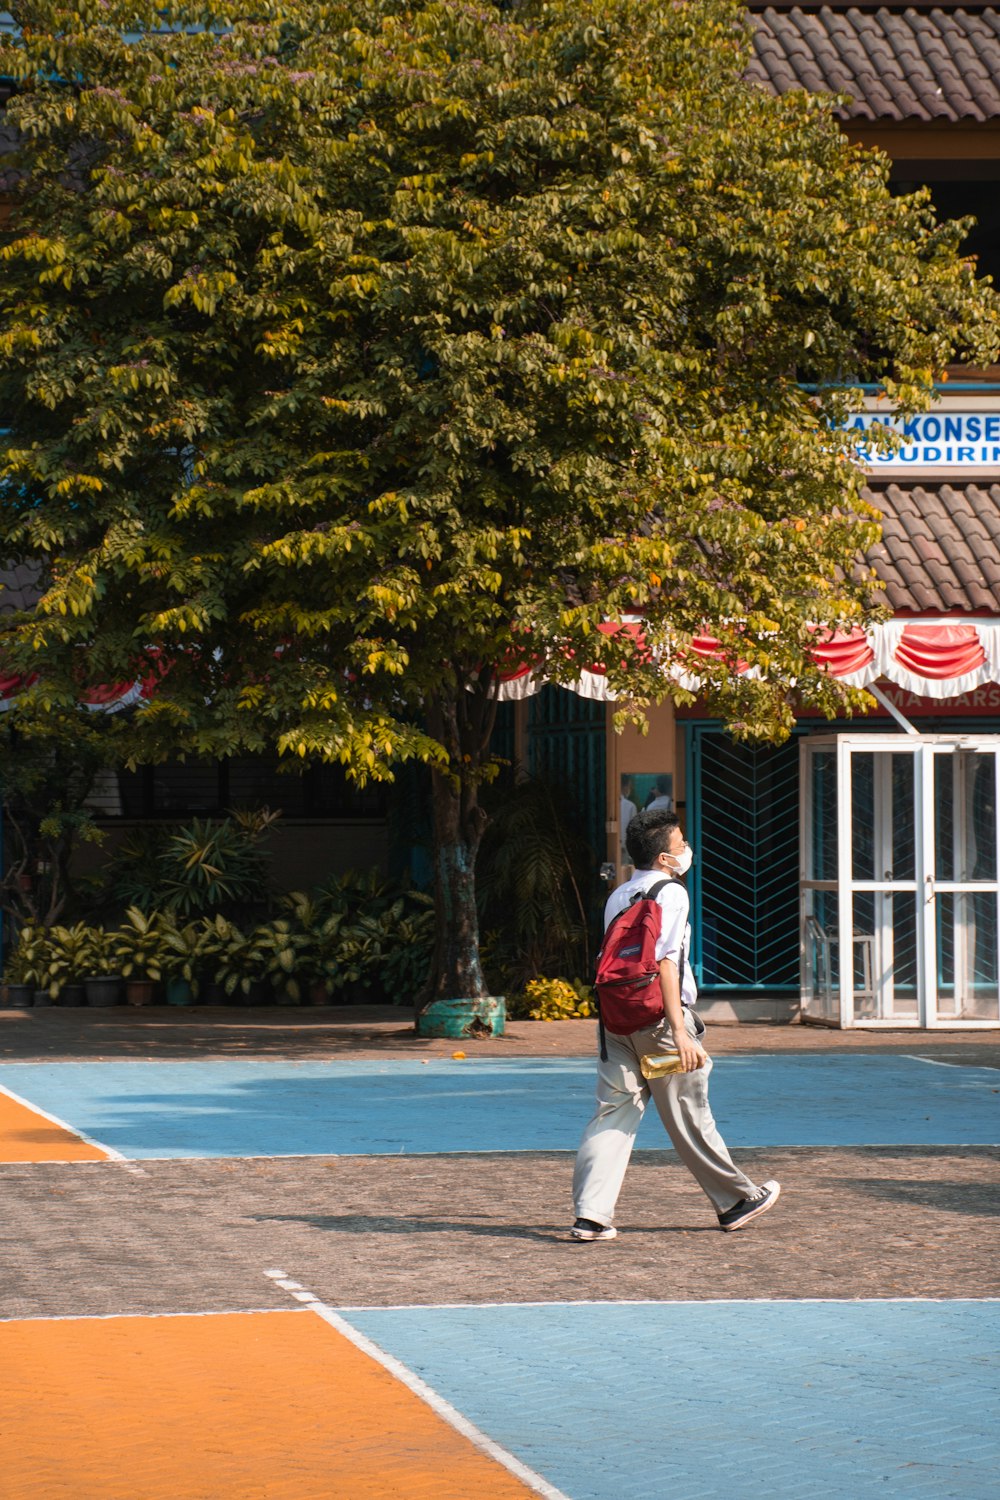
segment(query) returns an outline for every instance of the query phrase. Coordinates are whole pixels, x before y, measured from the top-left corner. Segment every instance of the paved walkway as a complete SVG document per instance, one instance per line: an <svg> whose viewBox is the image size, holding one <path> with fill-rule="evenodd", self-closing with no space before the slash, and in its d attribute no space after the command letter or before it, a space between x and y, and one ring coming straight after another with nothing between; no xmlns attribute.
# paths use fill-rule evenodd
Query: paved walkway
<svg viewBox="0 0 1000 1500"><path fill-rule="evenodd" d="M162 1012L0 1014L0 1356L6 1376L0 1428L0 1491L6 1500L327 1500L547 1496L574 1500L771 1495L975 1500L995 1493L999 1266L995 1251L1000 1175L1000 1033L831 1033L800 1027L712 1028L713 1102L724 1132L752 1176L778 1175L785 1189L776 1211L740 1235L721 1236L707 1204L648 1119L620 1203L618 1241L585 1247L566 1240L571 1153L589 1102L591 1023L517 1023L503 1043L420 1043L395 1012Z"/></svg>

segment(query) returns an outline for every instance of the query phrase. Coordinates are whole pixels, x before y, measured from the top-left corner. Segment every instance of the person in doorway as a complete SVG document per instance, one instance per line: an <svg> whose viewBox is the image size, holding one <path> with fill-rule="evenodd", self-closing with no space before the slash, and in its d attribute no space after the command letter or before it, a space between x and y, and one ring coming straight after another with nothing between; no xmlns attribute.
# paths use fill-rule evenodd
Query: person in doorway
<svg viewBox="0 0 1000 1500"><path fill-rule="evenodd" d="M739 1230L773 1207L780 1193L780 1184L772 1179L757 1187L734 1163L713 1119L708 1098L708 1080L712 1065L702 1045L706 1027L694 1011L697 993L689 959L688 893L677 878L689 869L692 856L673 811L646 809L631 821L625 839L636 870L634 876L611 893L605 908L605 929L640 891L667 880L656 897L662 913L660 936L655 949L664 1014L653 1026L628 1035L606 1034L608 1059L598 1063L597 1108L584 1133L576 1159L573 1183L575 1220L570 1237L583 1242L615 1238L614 1213L637 1131L651 1096L678 1155L710 1199L723 1231ZM640 1060L644 1055L676 1051L683 1071L647 1080L641 1075Z"/></svg>
<svg viewBox="0 0 1000 1500"><path fill-rule="evenodd" d="M645 805L644 811L657 811L662 810L673 811L672 777L668 775L661 775L656 778L654 788Z"/></svg>
<svg viewBox="0 0 1000 1500"><path fill-rule="evenodd" d="M622 863L626 863L625 835L627 829L638 810L633 799L633 783L631 777L623 776L621 784L619 827L620 851L620 858Z"/></svg>

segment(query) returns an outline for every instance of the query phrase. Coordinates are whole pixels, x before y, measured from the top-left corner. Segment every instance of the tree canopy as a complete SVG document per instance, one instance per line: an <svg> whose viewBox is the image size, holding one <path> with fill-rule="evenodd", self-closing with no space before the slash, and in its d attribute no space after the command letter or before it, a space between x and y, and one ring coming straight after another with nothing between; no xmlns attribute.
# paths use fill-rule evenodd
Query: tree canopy
<svg viewBox="0 0 1000 1500"><path fill-rule="evenodd" d="M961 254L962 225L937 225L927 193L891 196L886 158L848 143L827 100L796 93L778 99L742 81L750 41L745 13L729 0L560 0L249 4L216 11L93 0L73 9L42 3L11 7L22 32L0 49L0 66L19 86L7 114L21 136L20 176L0 278L0 403L8 429L0 520L5 554L44 560L46 589L36 609L3 621L4 657L37 675L19 710L24 722L73 701L82 683L155 673L157 686L127 726L132 758L277 747L283 755L342 760L357 777L387 777L402 758L435 767L440 891L471 879L499 665L527 659L562 683L601 664L625 716L682 687L662 671L707 624L724 646L720 662L700 668L710 706L741 734L781 735L792 721L791 693L829 713L859 700L812 665L812 630L866 619L870 585L855 561L877 534L843 418L874 383L903 411L927 405L934 380L956 356L988 361L998 350L998 299ZM643 641L597 628L637 610L644 615ZM465 896L441 915L467 935L475 923Z"/></svg>

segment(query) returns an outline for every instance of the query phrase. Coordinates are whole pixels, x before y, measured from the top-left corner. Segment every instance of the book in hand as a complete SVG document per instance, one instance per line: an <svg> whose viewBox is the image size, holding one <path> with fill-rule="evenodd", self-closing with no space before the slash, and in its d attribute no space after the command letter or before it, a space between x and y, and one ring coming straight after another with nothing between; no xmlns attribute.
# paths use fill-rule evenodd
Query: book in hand
<svg viewBox="0 0 1000 1500"><path fill-rule="evenodd" d="M648 1080L685 1072L684 1068L678 1053L673 1050L660 1053L643 1055L640 1060L640 1069L643 1076Z"/></svg>
<svg viewBox="0 0 1000 1500"><path fill-rule="evenodd" d="M642 1055L640 1062L642 1076L648 1080L683 1072L683 1065L677 1052L667 1051L668 1052Z"/></svg>

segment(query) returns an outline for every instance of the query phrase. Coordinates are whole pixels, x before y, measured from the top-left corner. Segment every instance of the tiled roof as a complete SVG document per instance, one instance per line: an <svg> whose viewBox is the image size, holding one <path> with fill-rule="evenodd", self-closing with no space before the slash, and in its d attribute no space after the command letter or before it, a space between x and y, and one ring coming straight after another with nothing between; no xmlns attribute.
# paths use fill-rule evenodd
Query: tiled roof
<svg viewBox="0 0 1000 1500"><path fill-rule="evenodd" d="M755 54L746 76L780 94L797 88L850 94L853 101L841 114L847 120L979 122L1000 119L1000 10L982 10L835 10L825 7L808 13L797 7L786 11L768 7L753 16Z"/></svg>
<svg viewBox="0 0 1000 1500"><path fill-rule="evenodd" d="M868 554L867 561L875 568L884 585L885 600L895 611L934 614L1000 613L1000 483L981 485L971 483L958 486L946 484L928 488L893 484L883 489L868 491L866 497L882 511L883 540Z"/></svg>
<svg viewBox="0 0 1000 1500"><path fill-rule="evenodd" d="M40 595L39 581L42 570L37 563L0 563L0 615L32 607Z"/></svg>

